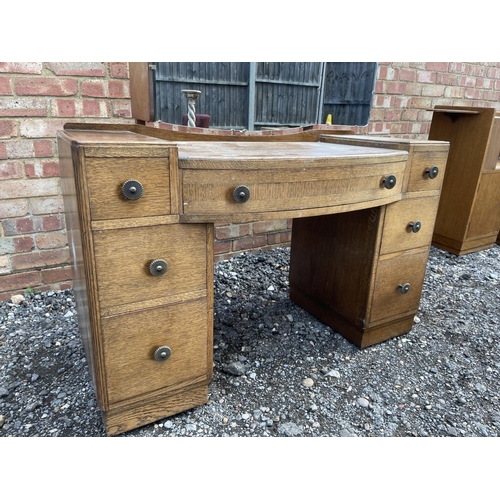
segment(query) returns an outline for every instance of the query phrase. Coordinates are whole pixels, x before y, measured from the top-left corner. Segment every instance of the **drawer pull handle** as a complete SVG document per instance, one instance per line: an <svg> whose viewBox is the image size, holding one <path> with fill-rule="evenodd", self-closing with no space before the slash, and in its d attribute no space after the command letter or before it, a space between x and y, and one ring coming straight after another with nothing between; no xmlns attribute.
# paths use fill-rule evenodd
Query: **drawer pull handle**
<svg viewBox="0 0 500 500"><path fill-rule="evenodd" d="M163 259L155 259L150 263L149 267L150 273L154 276L160 276L166 273L166 272L168 268L168 263Z"/></svg>
<svg viewBox="0 0 500 500"><path fill-rule="evenodd" d="M410 288L410 284L409 283L403 284L405 285L400 284L399 287L401 290L401 294L405 294L409 292Z"/></svg>
<svg viewBox="0 0 500 500"><path fill-rule="evenodd" d="M392 174L390 175L388 175L382 182L383 186L387 189L391 189L395 187L396 185L396 176Z"/></svg>
<svg viewBox="0 0 500 500"><path fill-rule="evenodd" d="M143 187L140 182L136 180L130 179L125 182L122 186L122 193L125 198L131 200L136 200L140 198L143 194Z"/></svg>
<svg viewBox="0 0 500 500"><path fill-rule="evenodd" d="M417 220L417 221L409 223L409 227L411 227L412 232L415 233L419 232L421 228L421 221Z"/></svg>
<svg viewBox="0 0 500 500"><path fill-rule="evenodd" d="M244 203L248 201L250 197L250 191L248 187L244 185L239 185L234 189L233 194L233 199L238 203Z"/></svg>
<svg viewBox="0 0 500 500"><path fill-rule="evenodd" d="M433 166L429 169L425 171L428 175L430 179L432 179L436 178L439 172L439 168L437 166Z"/></svg>
<svg viewBox="0 0 500 500"><path fill-rule="evenodd" d="M172 352L172 350L167 346L161 346L156 349L154 353L154 357L156 361L161 362L166 361L171 356Z"/></svg>

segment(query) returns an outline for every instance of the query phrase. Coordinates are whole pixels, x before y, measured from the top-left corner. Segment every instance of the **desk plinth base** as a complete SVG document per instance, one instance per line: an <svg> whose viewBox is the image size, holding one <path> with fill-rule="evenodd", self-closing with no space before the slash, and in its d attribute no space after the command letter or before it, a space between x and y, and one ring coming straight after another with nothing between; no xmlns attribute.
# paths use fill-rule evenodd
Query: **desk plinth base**
<svg viewBox="0 0 500 500"><path fill-rule="evenodd" d="M159 420L188 410L207 403L208 401L208 383L187 388L159 397L153 398L148 401L142 400L133 404L121 406L107 411L102 411L102 418L108 436L114 436L141 427Z"/></svg>
<svg viewBox="0 0 500 500"><path fill-rule="evenodd" d="M460 256L492 248L495 242L500 243L500 236L497 240L497 233L493 233L489 235L474 239L469 239L461 241L456 240L437 234L433 235L432 245L453 254Z"/></svg>
<svg viewBox="0 0 500 500"><path fill-rule="evenodd" d="M326 306L296 290L291 289L290 294L291 300L301 307L309 312L325 324L329 326L348 340L361 349L365 348L407 333L411 331L413 324L414 314L379 325L366 328L363 328L354 324Z"/></svg>

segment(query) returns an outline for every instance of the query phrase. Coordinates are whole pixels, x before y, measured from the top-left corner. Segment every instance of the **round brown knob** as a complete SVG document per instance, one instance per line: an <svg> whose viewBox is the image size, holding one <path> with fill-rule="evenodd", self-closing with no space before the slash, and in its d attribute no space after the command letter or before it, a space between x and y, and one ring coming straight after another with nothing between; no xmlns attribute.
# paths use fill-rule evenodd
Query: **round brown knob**
<svg viewBox="0 0 500 500"><path fill-rule="evenodd" d="M159 362L161 362L165 361L171 356L172 352L172 350L167 346L160 346L155 350L154 355L154 359Z"/></svg>
<svg viewBox="0 0 500 500"><path fill-rule="evenodd" d="M391 189L395 187L396 186L396 182L397 180L395 175L391 174L390 173L382 182L383 186L388 189Z"/></svg>
<svg viewBox="0 0 500 500"><path fill-rule="evenodd" d="M125 182L122 186L122 193L125 198L131 200L136 200L140 198L143 194L143 186L138 180L130 179Z"/></svg>
<svg viewBox="0 0 500 500"><path fill-rule="evenodd" d="M400 284L399 287L401 290L401 294L405 294L409 292L410 288L410 284L408 283L404 284Z"/></svg>

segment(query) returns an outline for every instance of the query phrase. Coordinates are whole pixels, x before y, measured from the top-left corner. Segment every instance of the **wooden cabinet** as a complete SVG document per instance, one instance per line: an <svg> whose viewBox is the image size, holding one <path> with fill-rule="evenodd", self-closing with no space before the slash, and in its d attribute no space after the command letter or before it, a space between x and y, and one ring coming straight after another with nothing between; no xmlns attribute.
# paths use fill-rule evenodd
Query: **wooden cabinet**
<svg viewBox="0 0 500 500"><path fill-rule="evenodd" d="M491 247L497 239L500 228L500 115L492 108L463 107L453 106L437 106L434 110L429 136L429 140L444 140L450 142L450 150L435 227L432 244L457 255L470 253Z"/></svg>
<svg viewBox="0 0 500 500"><path fill-rule="evenodd" d="M59 135L58 142L67 222L72 250L79 325L104 423L108 434L118 434L207 402L212 369L213 269L213 224L180 225L177 205L176 176L170 172L176 166L176 150L159 140L129 133L108 134L85 132L75 136ZM131 192L124 191L124 186L133 187Z"/></svg>
<svg viewBox="0 0 500 500"><path fill-rule="evenodd" d="M66 217L72 259L79 328L107 433L113 436L207 402L213 363L213 257L214 223L293 218L290 287L290 297L361 348L410 331L418 307L448 148L447 142L380 139L349 135L288 134L289 142L258 134L244 141L216 141L217 137L184 133L179 136L143 126L72 124L63 132L57 133Z"/></svg>
<svg viewBox="0 0 500 500"><path fill-rule="evenodd" d="M448 143L362 136L343 136L322 138L328 142L403 150L408 152L408 163L402 183L402 200L362 211L334 214L321 217L293 220L290 274L290 295L293 300L362 348L411 330L414 316L418 309L442 182L444 175L448 150Z"/></svg>

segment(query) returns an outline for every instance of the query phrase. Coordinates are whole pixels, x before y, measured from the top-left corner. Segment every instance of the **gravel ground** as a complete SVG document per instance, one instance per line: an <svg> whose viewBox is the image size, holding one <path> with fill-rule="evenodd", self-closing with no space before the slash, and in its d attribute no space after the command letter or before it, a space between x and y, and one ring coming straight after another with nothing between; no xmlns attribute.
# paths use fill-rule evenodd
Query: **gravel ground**
<svg viewBox="0 0 500 500"><path fill-rule="evenodd" d="M254 254L247 253L215 265L214 377L209 389L208 404L126 433L121 437L162 436L396 436L497 437L500 433L500 411L498 400L500 390L500 245L491 249L464 256L455 256L435 248L431 249L420 307L410 334L361 350L291 302L288 296L289 249L283 248ZM0 436L105 436L78 332L73 291L30 293L18 305L6 300L0 303Z"/></svg>

